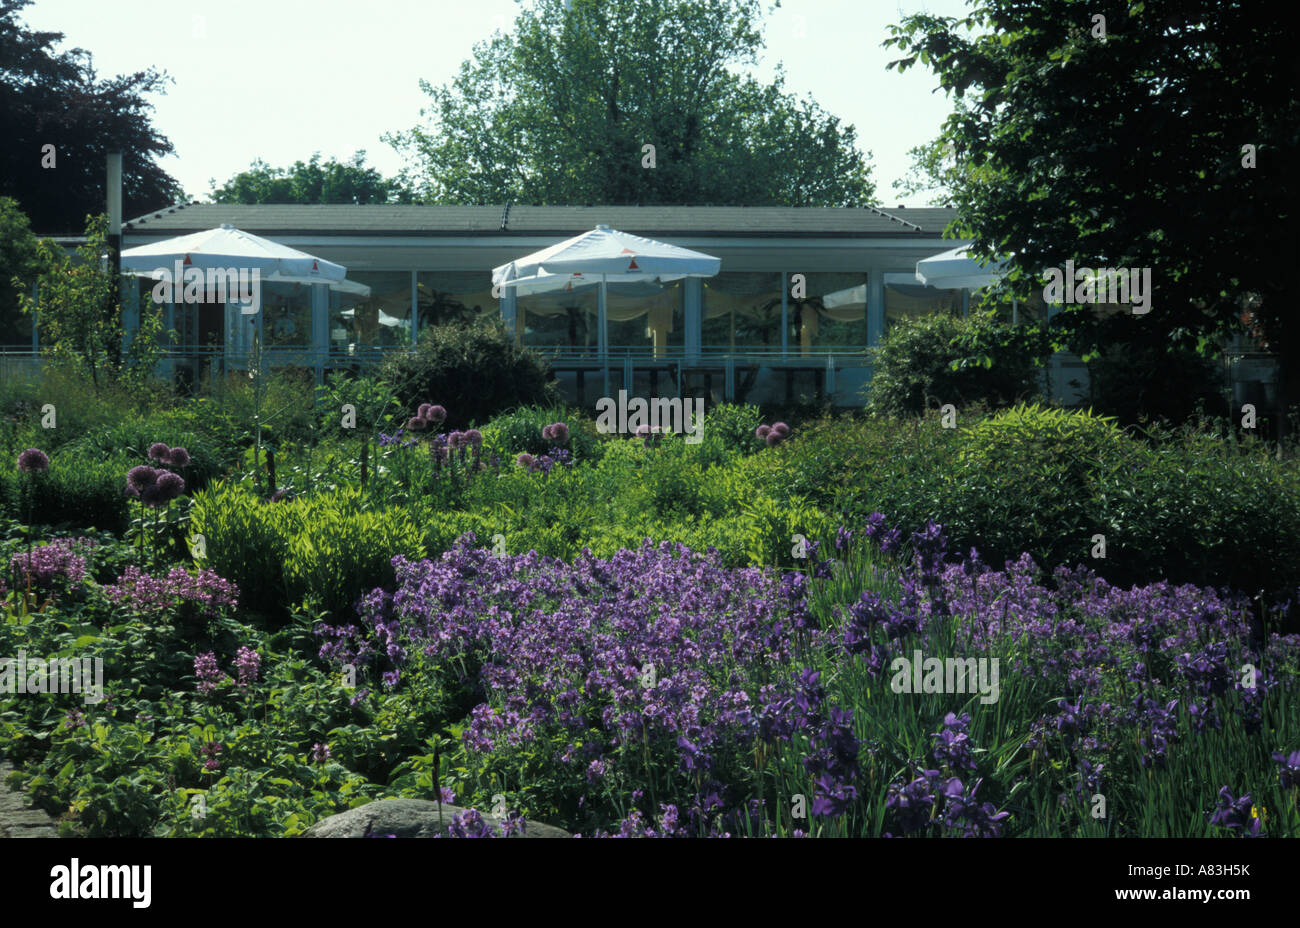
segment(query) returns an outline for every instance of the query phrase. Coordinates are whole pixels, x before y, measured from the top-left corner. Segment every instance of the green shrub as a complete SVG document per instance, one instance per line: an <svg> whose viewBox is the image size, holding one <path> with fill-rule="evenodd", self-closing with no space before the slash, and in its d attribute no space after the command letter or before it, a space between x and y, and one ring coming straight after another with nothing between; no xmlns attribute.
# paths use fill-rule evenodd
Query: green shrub
<svg viewBox="0 0 1300 928"><path fill-rule="evenodd" d="M333 372L322 390L318 409L320 435L339 440L356 434L353 430L343 428L343 405L355 406L356 430L393 430L410 415L403 412L392 385L376 375L354 376L346 372Z"/></svg>
<svg viewBox="0 0 1300 928"><path fill-rule="evenodd" d="M570 427L570 440L568 448L576 460L591 461L599 457L603 449L602 443L595 430L594 422L574 414L558 406L545 407L528 406L498 415L482 427L485 454L498 453L504 465L511 465L518 454L527 452L536 456L548 453L555 443L542 437L542 428L556 422L563 422Z"/></svg>
<svg viewBox="0 0 1300 928"><path fill-rule="evenodd" d="M763 420L761 412L756 406L723 403L706 410L702 440L696 448L696 454L702 468L723 463L740 454L756 451L764 447L763 442L755 436L755 430Z"/></svg>
<svg viewBox="0 0 1300 928"><path fill-rule="evenodd" d="M71 528L94 528L120 533L125 531L130 521L127 500L124 494L127 470L139 462L121 457L107 457L73 449L59 449L52 454L49 471L30 480L32 518L35 524ZM29 510L24 488L28 479L11 470L11 466L0 468L0 512L11 518L26 522Z"/></svg>
<svg viewBox="0 0 1300 928"><path fill-rule="evenodd" d="M310 598L337 617L350 613L356 598L375 587L395 582L390 559L399 553L415 559L424 556L423 534L408 512L395 508L368 509L363 491L350 487L301 499L264 503L246 489L225 482L195 496L192 517L193 530L205 536L206 565L239 585L242 605L278 622L290 608Z"/></svg>
<svg viewBox="0 0 1300 928"><path fill-rule="evenodd" d="M1018 406L983 419L963 430L963 442L940 498L935 501L953 535L974 546L993 564L1028 551L1041 564L1070 566L1089 559L1093 534L1109 534L1100 497L1102 479L1117 472L1126 474L1142 448L1109 419L1087 412L1030 406Z"/></svg>
<svg viewBox="0 0 1300 928"><path fill-rule="evenodd" d="M264 504L250 491L232 482L222 481L194 495L191 519L192 531L203 536L206 552L203 564L239 586L241 606L264 615L278 614L288 601L283 572L289 541L294 532L297 510L289 503Z"/></svg>
<svg viewBox="0 0 1300 928"><path fill-rule="evenodd" d="M902 320L890 328L877 348L872 350L873 374L868 391L867 410L874 415L907 416L950 403L958 407L979 402L995 407L1005 406L1040 392L1041 364L1048 354L1045 336L1035 325L1009 325L998 321L993 312L983 312L963 319L945 315L934 315Z"/></svg>
<svg viewBox="0 0 1300 928"><path fill-rule="evenodd" d="M354 603L361 595L380 585L391 589L396 581L390 559L399 554L414 560L425 556L422 534L407 512L400 509L364 510L361 492L347 490L294 503L268 504L297 510L294 521L285 523L294 529L287 541L284 569L289 605L296 604L310 597L338 618L355 614Z"/></svg>
<svg viewBox="0 0 1300 928"><path fill-rule="evenodd" d="M1110 528L1106 572L1118 582L1137 582L1150 577L1152 561L1159 565L1159 575L1172 582L1223 585L1252 594L1263 589L1271 598L1291 599L1300 583L1300 464L1294 460L1278 461L1270 444L1252 437L1241 442L1189 427L1176 434L1161 433L1155 445L1143 451L1133 471L1108 474L1100 486Z"/></svg>
<svg viewBox="0 0 1300 928"><path fill-rule="evenodd" d="M431 327L423 331L418 348L392 355L381 369L381 376L395 387L402 408L413 412L420 403L432 403L444 406L448 412L447 428L465 428L475 423L482 424L504 411L532 405L551 406L559 400L549 364L530 350L517 346L497 320L481 319L470 326L456 325Z"/></svg>
<svg viewBox="0 0 1300 928"><path fill-rule="evenodd" d="M1161 420L1172 423L1184 423L1200 410L1214 416L1224 416L1229 411L1223 393L1223 372L1214 361L1187 350L1169 350L1163 346L1120 344L1111 347L1088 364L1092 407L1114 417L1122 424L1134 424L1144 419Z"/></svg>

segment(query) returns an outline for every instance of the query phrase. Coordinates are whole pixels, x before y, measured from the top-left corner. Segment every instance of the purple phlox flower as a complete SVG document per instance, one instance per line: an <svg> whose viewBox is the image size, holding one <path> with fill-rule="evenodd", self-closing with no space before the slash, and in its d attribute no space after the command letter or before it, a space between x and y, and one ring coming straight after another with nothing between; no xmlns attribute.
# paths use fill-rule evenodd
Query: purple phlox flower
<svg viewBox="0 0 1300 928"><path fill-rule="evenodd" d="M235 665L238 675L238 685L241 690L245 689L251 684L257 682L260 670L261 659L259 653L253 649L242 645L238 650Z"/></svg>

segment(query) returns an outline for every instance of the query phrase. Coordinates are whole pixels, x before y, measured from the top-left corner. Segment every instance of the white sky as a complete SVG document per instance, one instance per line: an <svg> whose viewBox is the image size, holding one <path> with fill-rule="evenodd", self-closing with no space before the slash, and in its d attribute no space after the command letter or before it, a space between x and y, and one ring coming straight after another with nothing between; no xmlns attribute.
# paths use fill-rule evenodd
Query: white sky
<svg viewBox="0 0 1300 928"><path fill-rule="evenodd" d="M165 96L155 96L154 125L174 144L177 154L161 162L193 198L207 200L210 178L222 183L260 157L277 168L308 158L314 151L343 160L365 149L368 163L390 177L402 167L401 155L379 139L382 133L423 124L418 112L429 100L418 87L420 77L437 86L450 81L477 41L514 22L517 0L369 0L365 3L330 0L39 0L18 14L30 28L66 33L62 50L78 46L91 52L100 78L156 67L175 79ZM877 192L884 206L926 204L897 194L891 184L907 172L909 148L934 138L951 107L932 74L920 66L901 75L884 67L901 53L882 46L889 25L912 11L959 17L966 12L965 0L786 0L765 22L766 51L756 75L766 79L777 60L785 64L787 92L811 94L824 110L857 127L860 149L870 152Z"/></svg>

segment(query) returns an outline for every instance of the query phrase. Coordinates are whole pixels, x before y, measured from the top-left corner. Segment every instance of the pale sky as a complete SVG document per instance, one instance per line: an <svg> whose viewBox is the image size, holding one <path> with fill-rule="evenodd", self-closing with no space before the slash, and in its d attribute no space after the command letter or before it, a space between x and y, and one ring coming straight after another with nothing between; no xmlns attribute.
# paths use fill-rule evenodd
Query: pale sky
<svg viewBox="0 0 1300 928"><path fill-rule="evenodd" d="M165 96L154 96L154 125L174 144L177 154L161 161L192 199L207 200L210 178L223 183L258 157L279 168L317 152L343 160L362 149L369 164L390 177L402 168L402 156L379 139L383 133L424 123L418 112L430 99L418 89L421 77L438 86L451 80L476 43L498 28L508 31L519 7L516 0L371 0L365 3L310 0L39 0L18 14L30 28L65 33L63 48L81 47L91 52L100 78L156 67L175 79ZM965 0L786 0L765 22L766 49L756 75L767 79L776 61L785 64L787 92L810 94L824 109L857 128L860 149L872 152L873 175L882 205L923 206L922 199L897 195L891 184L907 172L909 148L933 139L952 106L929 70L919 66L903 74L884 69L900 52L881 47L890 25L912 11L959 17L967 12Z"/></svg>

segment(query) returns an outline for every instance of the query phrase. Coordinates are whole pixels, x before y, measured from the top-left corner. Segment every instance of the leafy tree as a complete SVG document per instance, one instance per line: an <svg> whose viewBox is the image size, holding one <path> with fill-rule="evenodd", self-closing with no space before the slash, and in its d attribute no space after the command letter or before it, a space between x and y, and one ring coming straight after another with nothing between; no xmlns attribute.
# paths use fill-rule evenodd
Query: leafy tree
<svg viewBox="0 0 1300 928"><path fill-rule="evenodd" d="M66 232L83 228L87 215L104 210L106 155L116 150L123 153L123 207L125 216L142 215L183 198L177 182L154 161L173 152L172 144L151 125L146 94L165 91L166 75L153 69L100 81L85 50L54 51L64 34L29 31L16 15L33 0L0 0L0 139L0 194L16 198L40 232Z"/></svg>
<svg viewBox="0 0 1300 928"><path fill-rule="evenodd" d="M29 291L38 271L38 239L31 231L29 221L14 198L0 197L0 345L17 344L24 336L19 321L20 312L19 295Z"/></svg>
<svg viewBox="0 0 1300 928"><path fill-rule="evenodd" d="M913 162L904 178L893 181L893 187L900 195L911 196L923 195L932 206L953 207L952 189L956 182L956 168L950 144L941 138L910 149L908 153Z"/></svg>
<svg viewBox="0 0 1300 928"><path fill-rule="evenodd" d="M23 312L36 315L43 351L54 358L71 362L85 369L96 387L108 379L139 385L149 377L161 356L162 321L160 308L149 300L142 303L139 330L130 338L124 327L119 280L101 265L101 257L107 250L107 217L102 214L88 218L85 243L78 249L75 259L51 239L42 239L37 246L37 258L40 268L37 298L25 293L18 295Z"/></svg>
<svg viewBox="0 0 1300 928"><path fill-rule="evenodd" d="M347 162L340 162L333 158L322 164L319 152L313 154L309 162L296 161L290 168L274 168L257 158L248 170L237 174L219 188L213 180L211 198L215 203L266 204L368 204L396 202L409 203L414 198L400 181L385 179L376 169L365 166L365 151L359 151Z"/></svg>
<svg viewBox="0 0 1300 928"><path fill-rule="evenodd" d="M808 100L786 94L781 71L770 86L733 72L736 66L754 62L762 43L757 24L760 0L536 0L517 17L514 32L479 43L452 83L439 88L420 82L432 99L433 124L385 137L418 162L420 193L427 201L450 203L640 204L858 206L871 203L875 192L869 169L856 146L856 131Z"/></svg>
<svg viewBox="0 0 1300 928"><path fill-rule="evenodd" d="M1023 295L1042 285L1041 270L1054 267L1151 268L1154 296L1149 313L1101 313L1077 304L1062 306L1057 338L1088 358L1111 344L1212 351L1224 338L1241 332L1244 314L1257 337L1283 359L1286 403L1300 402L1300 319L1294 311L1284 271L1293 266L1297 248L1297 181L1290 154L1300 136L1300 103L1295 94L1294 29L1266 5L1236 0L1154 0L1101 4L1076 0L978 0L964 19L917 14L903 18L888 41L907 55L889 67L929 66L958 103L943 129L942 142L953 150L953 193L962 233L972 237L982 257L1010 255L1012 270L1007 287ZM1254 145L1252 168L1242 146Z"/></svg>

